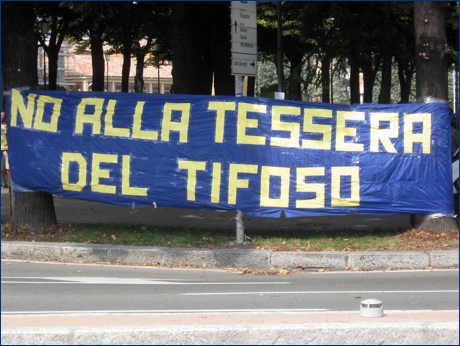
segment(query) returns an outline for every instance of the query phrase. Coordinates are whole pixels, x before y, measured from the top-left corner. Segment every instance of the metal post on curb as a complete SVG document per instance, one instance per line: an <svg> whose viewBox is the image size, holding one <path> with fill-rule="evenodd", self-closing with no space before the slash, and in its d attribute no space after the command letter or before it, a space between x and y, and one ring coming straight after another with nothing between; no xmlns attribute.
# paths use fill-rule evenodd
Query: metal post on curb
<svg viewBox="0 0 460 346"><path fill-rule="evenodd" d="M244 231L243 214L244 213L237 209L236 214L236 244L240 244L244 243ZM235 75L235 96L237 97L241 97L243 92L243 76L239 75Z"/></svg>

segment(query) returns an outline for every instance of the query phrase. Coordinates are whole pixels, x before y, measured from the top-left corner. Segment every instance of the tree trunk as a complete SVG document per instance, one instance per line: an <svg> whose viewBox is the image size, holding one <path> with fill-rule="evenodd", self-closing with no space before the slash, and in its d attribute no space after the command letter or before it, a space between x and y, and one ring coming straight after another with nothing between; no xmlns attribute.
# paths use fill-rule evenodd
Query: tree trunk
<svg viewBox="0 0 460 346"><path fill-rule="evenodd" d="M448 75L447 56L448 58L446 31L446 3L440 2L414 2L414 22L416 42L416 66L417 70L416 77L416 97L418 102L422 102L430 97L441 100L448 100ZM415 227L422 230L441 232L446 232L458 229L456 219L445 217L431 219L425 215L421 217L416 217ZM421 222L416 222L418 218Z"/></svg>
<svg viewBox="0 0 460 346"><path fill-rule="evenodd" d="M378 104L387 104L391 103L391 81L392 59L390 54L386 54L383 56L382 67L382 78L380 92L378 100Z"/></svg>
<svg viewBox="0 0 460 346"><path fill-rule="evenodd" d="M102 35L103 29L101 23L95 20L93 27L90 31L91 48L92 68L93 73L92 80L92 91L104 91L104 75L105 71L103 51L103 44Z"/></svg>
<svg viewBox="0 0 460 346"><path fill-rule="evenodd" d="M322 94L322 102L326 102L329 103L330 101L330 58L326 53L321 61L321 72Z"/></svg>
<svg viewBox="0 0 460 346"><path fill-rule="evenodd" d="M252 97L256 96L255 95L255 85L256 77L252 76L250 76L248 77L247 90L247 96Z"/></svg>
<svg viewBox="0 0 460 346"><path fill-rule="evenodd" d="M302 100L301 83L302 79L301 78L302 60L292 60L291 63L290 74L286 81L286 87L285 85L286 95L286 100Z"/></svg>
<svg viewBox="0 0 460 346"><path fill-rule="evenodd" d="M423 101L427 97L433 97L437 99L444 100L448 100L448 59L446 31L446 3L442 2L414 2L414 20L416 43L416 64L417 68L416 79L416 97L417 101Z"/></svg>
<svg viewBox="0 0 460 346"><path fill-rule="evenodd" d="M212 88L212 70L205 65L203 51L208 39L208 33L201 26L201 18L203 6L196 2L171 2L172 23L171 28L172 33L173 69L172 68L173 84L171 92L177 94L199 94L210 95Z"/></svg>
<svg viewBox="0 0 460 346"><path fill-rule="evenodd" d="M59 49L54 45L48 47L48 53L47 51L48 59L48 90L56 90L57 88L57 71L58 67Z"/></svg>
<svg viewBox="0 0 460 346"><path fill-rule="evenodd" d="M57 223L54 207L53 196L47 193L41 192L24 192L26 193L15 194L15 201L13 209L12 222L13 228L25 229L34 231L49 227Z"/></svg>
<svg viewBox="0 0 460 346"><path fill-rule="evenodd" d="M350 61L350 104L354 105L355 104L360 104L360 92L359 71L359 65L355 59L351 58Z"/></svg>
<svg viewBox="0 0 460 346"><path fill-rule="evenodd" d="M124 92L129 92L129 75L131 64L131 51L124 45L125 49L123 51L123 57L122 72L121 91Z"/></svg>
<svg viewBox="0 0 460 346"><path fill-rule="evenodd" d="M12 87L29 87L34 88L38 86L36 49L37 39L34 32L35 13L34 8L34 4L30 2L2 2L2 68L3 86L4 90L8 90Z"/></svg>
<svg viewBox="0 0 460 346"><path fill-rule="evenodd" d="M144 83L143 75L144 63L145 54L136 54L136 73L134 81L134 88L136 93L143 93Z"/></svg>
<svg viewBox="0 0 460 346"><path fill-rule="evenodd" d="M400 103L408 103L411 89L412 78L415 71L415 65L407 63L398 62L398 76L400 87Z"/></svg>
<svg viewBox="0 0 460 346"><path fill-rule="evenodd" d="M34 2L2 2L2 51L3 73L3 88L8 91L12 86L21 87L38 88L37 67L37 59L36 50L37 38L34 31L35 15L34 6ZM34 231L48 227L56 223L56 219L53 199L50 194L41 192L26 192L18 194L12 194L12 227ZM14 166L11 166L11 176L14 184Z"/></svg>
<svg viewBox="0 0 460 346"><path fill-rule="evenodd" d="M380 66L380 57L376 58L373 66L373 62L372 53L368 53L368 58L362 61L362 67L364 84L364 88L363 103L373 103L373 89L375 82L376 74Z"/></svg>
<svg viewBox="0 0 460 346"><path fill-rule="evenodd" d="M301 75L303 52L285 51L285 54L290 64L290 71L289 75L286 79L284 89L286 94L285 97L286 100L302 100L301 89L302 79Z"/></svg>
<svg viewBox="0 0 460 346"><path fill-rule="evenodd" d="M389 34L385 34L380 41L380 48L382 59L382 64L381 69L382 77L378 99L379 104L391 104L391 85L392 63L393 49L394 43L393 43ZM391 2L386 2L382 3L382 7L381 9L383 13L383 24L382 26L385 33L391 33L392 28L391 23Z"/></svg>
<svg viewBox="0 0 460 346"><path fill-rule="evenodd" d="M210 54L210 58L212 66L212 70L214 75L214 83L215 95L222 95L233 96L235 93L235 77L231 73L231 46L230 19L230 2L210 2L203 4L208 11L208 18L204 18L205 24L210 35L209 45L207 50Z"/></svg>

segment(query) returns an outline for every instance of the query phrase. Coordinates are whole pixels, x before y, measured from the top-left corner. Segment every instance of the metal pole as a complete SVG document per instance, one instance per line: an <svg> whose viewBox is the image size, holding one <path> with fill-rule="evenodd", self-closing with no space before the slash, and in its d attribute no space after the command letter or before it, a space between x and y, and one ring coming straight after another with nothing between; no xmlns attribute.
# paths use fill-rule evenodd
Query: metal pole
<svg viewBox="0 0 460 346"><path fill-rule="evenodd" d="M157 58L157 62L158 66L157 64L158 72L158 91L159 95L161 93L160 90L160 64L159 54L156 55L158 55Z"/></svg>
<svg viewBox="0 0 460 346"><path fill-rule="evenodd" d="M330 97L330 103L331 103L335 102L333 100L333 59L330 59L330 91L331 96Z"/></svg>
<svg viewBox="0 0 460 346"><path fill-rule="evenodd" d="M282 18L281 11L281 2L277 2L277 46L278 44L277 51L277 56L278 78L278 92L282 92L283 90L283 61L282 40L282 29L281 16Z"/></svg>
<svg viewBox="0 0 460 346"><path fill-rule="evenodd" d="M46 78L46 53L44 47L43 50L43 58L44 74L44 87L45 91L47 89Z"/></svg>
<svg viewBox="0 0 460 346"><path fill-rule="evenodd" d="M244 242L244 231L243 214L244 213L237 209L236 214L236 243L239 244L243 244ZM235 75L235 96L237 97L241 97L243 92L243 76L241 76Z"/></svg>
<svg viewBox="0 0 460 346"><path fill-rule="evenodd" d="M456 68L454 68L452 72L453 81L452 85L453 95L453 111L455 115L457 113L456 100Z"/></svg>
<svg viewBox="0 0 460 346"><path fill-rule="evenodd" d="M108 72L109 67L109 63L110 62L106 61L107 69L106 76L107 92L109 91L109 70Z"/></svg>

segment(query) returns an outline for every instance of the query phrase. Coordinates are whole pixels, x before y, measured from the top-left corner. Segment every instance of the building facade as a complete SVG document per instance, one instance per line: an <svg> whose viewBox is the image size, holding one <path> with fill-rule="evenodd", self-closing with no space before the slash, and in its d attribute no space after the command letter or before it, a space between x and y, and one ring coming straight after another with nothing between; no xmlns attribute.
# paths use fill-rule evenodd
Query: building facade
<svg viewBox="0 0 460 346"><path fill-rule="evenodd" d="M75 54L75 45L67 43L61 46L58 62L57 84L59 89L64 89L68 91L91 91L92 79L92 64L91 53L87 52L80 54ZM172 68L171 64L160 65L159 69L154 66L146 66L144 69L144 93L154 93L169 94L172 84ZM121 92L121 87L123 56L120 54L111 54L109 60L105 62L105 91L114 92ZM37 63L39 86L46 89L48 84L48 59L42 47L38 48ZM129 76L129 92L134 92L134 80L136 64L136 59L131 57L131 66Z"/></svg>

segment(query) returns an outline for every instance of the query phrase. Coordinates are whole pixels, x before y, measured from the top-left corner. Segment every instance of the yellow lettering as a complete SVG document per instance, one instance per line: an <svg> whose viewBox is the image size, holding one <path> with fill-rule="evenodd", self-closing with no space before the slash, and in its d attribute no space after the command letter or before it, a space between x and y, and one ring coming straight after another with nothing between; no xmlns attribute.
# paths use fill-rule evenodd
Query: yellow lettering
<svg viewBox="0 0 460 346"><path fill-rule="evenodd" d="M197 183L196 173L199 169L203 171L206 170L206 161L178 161L178 168L187 170L188 174L187 179L187 201L196 201L196 181Z"/></svg>
<svg viewBox="0 0 460 346"><path fill-rule="evenodd" d="M349 120L357 121L361 121L365 120L365 112L360 112L337 111L336 140L336 151L343 151L360 152L364 151L364 145L361 143L346 142L344 137L356 137L356 128L346 126L346 121Z"/></svg>
<svg viewBox="0 0 460 346"><path fill-rule="evenodd" d="M61 109L62 99L54 98L55 97L45 96L42 95L38 97L37 104L37 108L36 115L34 121L34 129L39 130L56 133L58 126L58 120L61 114ZM43 122L43 117L45 108L45 104L53 104L53 111L51 115L51 119L49 123Z"/></svg>
<svg viewBox="0 0 460 346"><path fill-rule="evenodd" d="M191 103L170 103L166 102L164 106L164 113L162 122L161 141L169 141L169 136L171 131L179 131L179 142L184 143L188 143L188 132L190 112ZM172 121L172 115L173 111L181 111L181 122Z"/></svg>
<svg viewBox="0 0 460 346"><path fill-rule="evenodd" d="M404 153L413 153L413 143L422 143L422 153L426 154L430 154L431 148L431 113L421 113L417 114L404 114ZM414 123L422 123L422 132L415 134L414 131Z"/></svg>
<svg viewBox="0 0 460 346"><path fill-rule="evenodd" d="M247 135L245 130L248 128L258 128L258 119L247 119L247 112L266 113L266 106L259 104L251 104L242 102L238 104L237 129L237 144L265 145L265 137L261 136Z"/></svg>
<svg viewBox="0 0 460 346"><path fill-rule="evenodd" d="M27 105L25 105L24 100L20 92L16 89L12 89L11 119L10 123L12 127L17 127L17 119L19 114L26 129L27 128L32 128L32 124L33 116L35 108L35 99L37 95L30 93L27 99Z"/></svg>
<svg viewBox="0 0 460 346"><path fill-rule="evenodd" d="M116 164L118 161L118 156L111 154L103 154L93 153L92 164L91 187L91 191L100 193L115 194L116 192L116 186L100 184L100 179L106 178L110 178L110 170L100 168L100 163L107 163Z"/></svg>
<svg viewBox="0 0 460 346"><path fill-rule="evenodd" d="M107 104L107 108L105 118L105 124L104 135L108 136L121 137L125 137L129 138L130 134L130 130L127 128L114 128L113 125L113 116L115 111L116 101L117 100L109 100Z"/></svg>
<svg viewBox="0 0 460 346"><path fill-rule="evenodd" d="M221 175L221 163L217 162L216 162L214 163L213 164L212 177L211 198L211 203L219 203L220 201L220 195Z"/></svg>
<svg viewBox="0 0 460 346"><path fill-rule="evenodd" d="M325 184L317 183L306 183L306 178L309 176L325 176L325 167L310 167L306 168L297 168L296 175L296 192L304 192L315 193L315 199L296 200L296 208L324 208L325 204Z"/></svg>
<svg viewBox="0 0 460 346"><path fill-rule="evenodd" d="M147 196L147 188L143 188L135 187L130 186L130 171L131 173L130 163L131 157L128 155L123 155L122 158L122 195L143 196Z"/></svg>
<svg viewBox="0 0 460 346"><path fill-rule="evenodd" d="M289 207L289 196L290 174L290 168L286 167L278 167L262 166L261 171L261 178L260 205L267 207ZM278 176L281 178L280 189L280 198L270 198L270 178L273 176Z"/></svg>
<svg viewBox="0 0 460 346"><path fill-rule="evenodd" d="M300 123L282 122L281 119L281 114L288 115L299 116L301 111L299 107L281 106L272 106L272 130L285 131L289 132L289 138L281 138L275 137L270 140L271 145L275 146L290 147L298 147L300 140Z"/></svg>
<svg viewBox="0 0 460 346"><path fill-rule="evenodd" d="M137 139L154 140L158 140L158 132L156 131L141 130L142 124L142 118L143 108L146 102L140 101L138 102L137 102L133 119L133 132L132 137Z"/></svg>
<svg viewBox="0 0 460 346"><path fill-rule="evenodd" d="M216 116L215 139L215 143L223 143L224 136L225 118L225 111L235 111L236 107L236 102L209 102L208 109L216 111Z"/></svg>
<svg viewBox="0 0 460 346"><path fill-rule="evenodd" d="M322 109L304 109L303 132L318 133L322 135L322 139L316 140L310 139L306 139L302 140L302 148L318 149L323 150L331 150L331 140L332 126L324 124L313 124L313 117L328 118L332 118L332 110Z"/></svg>
<svg viewBox="0 0 460 346"><path fill-rule="evenodd" d="M92 134L100 134L101 130L101 118L103 109L104 99L102 98L82 98L77 108L76 120L75 127L75 134L82 134L84 124L92 124ZM87 106L94 107L94 112L86 113Z"/></svg>
<svg viewBox="0 0 460 346"><path fill-rule="evenodd" d="M79 153L75 153L63 152L62 156L61 173L61 182L64 190L79 192L85 187L86 183L87 167L87 163L83 156ZM70 183L69 179L70 165L72 161L78 165L78 181L75 183Z"/></svg>
<svg viewBox="0 0 460 346"><path fill-rule="evenodd" d="M359 206L360 202L360 186L359 167L331 167L331 206L343 207L354 206ZM341 198L341 177L349 175L351 182L351 187L350 185L351 194L349 198Z"/></svg>
<svg viewBox="0 0 460 346"><path fill-rule="evenodd" d="M237 188L249 188L249 179L238 179L238 174L241 173L257 174L258 170L258 165L234 164L230 164L229 171L228 199L228 204L236 204L237 196Z"/></svg>
<svg viewBox="0 0 460 346"><path fill-rule="evenodd" d="M392 153L397 153L396 149L390 139L391 138L398 138L398 113L370 113L370 152L379 152L379 143L381 143L387 152ZM389 122L389 129L380 129L380 122Z"/></svg>

